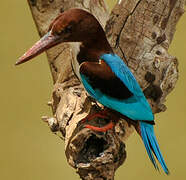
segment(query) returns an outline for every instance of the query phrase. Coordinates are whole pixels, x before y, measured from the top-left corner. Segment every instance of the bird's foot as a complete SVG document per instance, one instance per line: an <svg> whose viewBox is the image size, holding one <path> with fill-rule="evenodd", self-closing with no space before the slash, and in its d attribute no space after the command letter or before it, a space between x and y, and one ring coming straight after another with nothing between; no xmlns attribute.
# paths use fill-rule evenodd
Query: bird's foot
<svg viewBox="0 0 186 180"><path fill-rule="evenodd" d="M84 123L87 121L90 121L95 119L98 118L105 119L109 119L110 117L108 111L109 113L108 109L104 109L102 110L97 113L92 114L87 116L79 122ZM108 130L113 128L114 126L114 124L111 120L110 122L103 126L101 126L99 127L88 124L87 123L84 127L95 131L102 132L106 132Z"/></svg>
<svg viewBox="0 0 186 180"><path fill-rule="evenodd" d="M102 109L104 110L100 110L98 113L90 114L92 115L88 115L80 121L82 122L80 123L85 123L86 121L90 121L96 118L108 119L107 110L106 109Z"/></svg>
<svg viewBox="0 0 186 180"><path fill-rule="evenodd" d="M86 127L84 128L86 128L96 131L101 132L105 132L113 128L114 127L114 123L113 122L109 122L107 125L100 127L93 126L88 124L84 126Z"/></svg>

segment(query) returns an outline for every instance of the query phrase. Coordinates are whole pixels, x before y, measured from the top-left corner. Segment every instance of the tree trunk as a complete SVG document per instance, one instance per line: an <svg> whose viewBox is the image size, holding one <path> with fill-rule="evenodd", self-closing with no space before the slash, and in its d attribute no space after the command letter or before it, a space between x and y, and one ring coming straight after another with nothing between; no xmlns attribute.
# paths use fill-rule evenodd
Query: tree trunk
<svg viewBox="0 0 186 180"><path fill-rule="evenodd" d="M120 56L131 69L141 86L152 108L154 113L160 112L166 110L164 103L167 94L171 92L175 85L178 78L178 63L176 58L168 54L168 49L174 35L177 22L184 11L184 0L119 0L109 16L105 0L28 0L29 5L40 36L42 36L46 33L50 23L58 14L70 8L76 7L84 9L92 13L99 21L104 28L111 45L116 53ZM118 122L113 130L110 130L105 133L98 133L85 128L81 125L78 122L90 113L96 112L99 108L96 102L88 96L83 87L74 74L72 69L71 62L74 57L73 45L67 44L61 44L47 51L48 60L54 83L51 102L47 103L52 107L54 118L42 117L46 121L53 132L61 132L65 142L65 151L67 160L70 165L75 168L80 177L87 180L94 179L114 179L114 175L117 168L126 160L125 141L135 129L131 123L123 119ZM106 122L101 122L95 120L90 122L97 126Z"/></svg>

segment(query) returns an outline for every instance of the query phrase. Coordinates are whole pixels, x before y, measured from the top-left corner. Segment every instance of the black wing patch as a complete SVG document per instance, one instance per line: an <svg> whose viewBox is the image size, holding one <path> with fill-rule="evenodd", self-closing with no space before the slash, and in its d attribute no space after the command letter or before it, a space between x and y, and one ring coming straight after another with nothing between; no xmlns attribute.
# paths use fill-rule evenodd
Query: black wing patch
<svg viewBox="0 0 186 180"><path fill-rule="evenodd" d="M113 73L108 65L103 61L100 62L102 63L92 62L85 62L81 64L80 69L80 73L86 75L84 76L88 77L89 84L91 85L93 89L98 89L104 94L116 99L121 100L130 98L133 95L120 79Z"/></svg>

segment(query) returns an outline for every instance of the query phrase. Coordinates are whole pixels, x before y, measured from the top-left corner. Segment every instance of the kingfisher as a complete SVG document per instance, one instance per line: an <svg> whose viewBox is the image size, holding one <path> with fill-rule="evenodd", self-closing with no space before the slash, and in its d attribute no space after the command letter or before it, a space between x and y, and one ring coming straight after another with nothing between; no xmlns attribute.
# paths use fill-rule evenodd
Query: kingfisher
<svg viewBox="0 0 186 180"><path fill-rule="evenodd" d="M159 170L157 160L166 174L170 174L159 147L154 131L154 117L152 110L137 81L132 72L118 55L114 53L107 39L104 31L97 19L90 13L81 9L73 8L61 13L57 18L52 21L46 34L22 56L19 59L16 63L16 65L22 64L52 47L61 43L73 43L77 49L75 61L72 62L73 70L89 95L106 108L91 117L87 117L89 120L96 117L103 117L103 119L110 110L120 114L121 117L125 117L139 124L139 133L142 139L149 157L156 170ZM111 122L102 127L96 127L88 125L86 127L96 131L106 131L113 128L114 124Z"/></svg>

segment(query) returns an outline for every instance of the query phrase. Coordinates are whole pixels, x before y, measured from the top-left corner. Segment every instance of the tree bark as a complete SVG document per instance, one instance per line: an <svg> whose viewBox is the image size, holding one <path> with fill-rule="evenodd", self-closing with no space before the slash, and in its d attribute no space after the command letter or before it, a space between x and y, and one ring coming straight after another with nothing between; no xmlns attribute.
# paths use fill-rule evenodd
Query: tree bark
<svg viewBox="0 0 186 180"><path fill-rule="evenodd" d="M42 36L46 33L50 23L58 14L70 8L76 7L84 9L92 13L100 22L104 28L111 45L116 53L120 56L131 69L141 86L152 108L154 113L165 111L166 108L164 104L167 94L171 92L175 85L178 78L178 63L176 58L168 54L168 49L174 35L177 22L184 11L185 0L119 0L109 16L105 0L28 0L32 14L40 36ZM73 52L73 46L67 44L61 44L47 51L48 60L54 82L54 86L52 94L52 100L48 103L51 107L54 115L53 118L43 117L43 120L47 122L50 128L53 132L61 132L65 142L65 153L69 164L74 167L82 179L97 179L114 179L114 175L117 168L126 160L125 141L135 129L131 123L123 119L118 122L113 130L103 133L95 132L85 128L78 122L90 113L96 112L99 108L96 102L88 96L83 87L74 74L71 65L71 61L74 57ZM102 125L107 122L98 119L90 122L97 126Z"/></svg>

